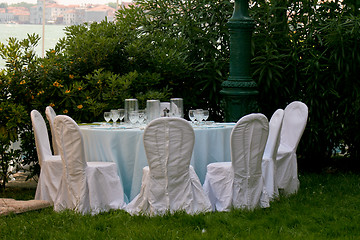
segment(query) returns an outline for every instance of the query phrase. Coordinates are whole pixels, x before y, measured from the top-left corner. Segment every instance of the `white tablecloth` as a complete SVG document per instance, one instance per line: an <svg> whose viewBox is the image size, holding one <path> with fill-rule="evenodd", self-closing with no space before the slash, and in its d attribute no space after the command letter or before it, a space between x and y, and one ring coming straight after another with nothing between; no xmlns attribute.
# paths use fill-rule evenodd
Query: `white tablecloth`
<svg viewBox="0 0 360 240"><path fill-rule="evenodd" d="M85 156L87 161L109 161L117 163L119 175L123 184L126 202L130 201L140 192L142 176L142 168L148 165L143 144L143 129L136 128L132 129L125 129L96 126L86 125L88 126L80 126L84 142ZM223 161L231 161L230 154L230 135L234 124L218 124L215 126L195 127L195 144L191 164L194 168L200 179L201 183L205 180L206 168L209 163Z"/></svg>

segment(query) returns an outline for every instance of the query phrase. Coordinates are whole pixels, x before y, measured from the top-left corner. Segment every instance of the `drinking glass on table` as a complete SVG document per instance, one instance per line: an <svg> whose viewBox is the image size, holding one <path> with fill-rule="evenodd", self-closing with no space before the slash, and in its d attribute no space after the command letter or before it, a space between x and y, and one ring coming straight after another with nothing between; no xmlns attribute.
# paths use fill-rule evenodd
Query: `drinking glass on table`
<svg viewBox="0 0 360 240"><path fill-rule="evenodd" d="M205 124L207 119L208 119L209 115L209 111L207 110L203 110L203 113L202 120L204 120Z"/></svg>
<svg viewBox="0 0 360 240"><path fill-rule="evenodd" d="M198 124L200 125L201 122L203 117L203 109L196 109L195 112L195 118Z"/></svg>
<svg viewBox="0 0 360 240"><path fill-rule="evenodd" d="M119 113L119 114L120 126L121 124L121 123L125 116L125 109L118 109Z"/></svg>
<svg viewBox="0 0 360 240"><path fill-rule="evenodd" d="M106 122L106 126L108 124L111 119L111 112L104 112L104 118Z"/></svg>
<svg viewBox="0 0 360 240"><path fill-rule="evenodd" d="M196 118L195 117L195 110L189 110L189 111L188 115L190 120L191 120L192 124L194 124Z"/></svg>
<svg viewBox="0 0 360 240"><path fill-rule="evenodd" d="M111 118L113 122L113 126L115 127L116 126L116 122L119 118L120 115L119 110L115 109L114 109L110 111L111 113Z"/></svg>
<svg viewBox="0 0 360 240"><path fill-rule="evenodd" d="M138 111L130 111L129 115L129 119L132 125L136 125L136 123L137 123L139 119L139 115Z"/></svg>
<svg viewBox="0 0 360 240"><path fill-rule="evenodd" d="M138 110L138 121L140 125L144 124L145 120L145 114L146 116L145 111L146 110Z"/></svg>

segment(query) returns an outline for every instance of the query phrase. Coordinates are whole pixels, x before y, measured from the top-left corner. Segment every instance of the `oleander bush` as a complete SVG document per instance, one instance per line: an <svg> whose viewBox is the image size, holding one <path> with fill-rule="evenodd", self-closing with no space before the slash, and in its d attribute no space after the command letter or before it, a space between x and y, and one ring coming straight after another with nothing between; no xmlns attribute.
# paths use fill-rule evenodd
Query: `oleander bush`
<svg viewBox="0 0 360 240"><path fill-rule="evenodd" d="M360 34L358 10L360 5L360 1L321 1L306 0L308 1L273 1L254 6L253 16L257 23L254 35L253 79L259 84L259 102L264 113L268 116L279 107L283 108L288 103L294 100L304 101L309 108L309 120L298 150L302 158L298 162L304 167L317 169L327 163L336 150L346 155L356 165L358 161L360 143L358 134L359 124L359 78L357 67L360 63L360 55L359 46Z"/></svg>
<svg viewBox="0 0 360 240"><path fill-rule="evenodd" d="M165 101L172 97L184 97L185 112L191 108L209 108L212 120L221 121L223 117L221 106L221 84L229 75L229 33L226 24L233 12L233 1L225 0L210 1L200 0L183 1L169 0L137 0L135 5L118 10L115 23L106 21L65 27L66 36L42 58L36 56L33 48L39 43L39 36L31 35L22 40L10 38L7 43L0 44L0 56L6 60L6 68L0 72L2 96L1 101L14 103L24 108L26 115L16 130L21 135L23 160L29 163L37 161L29 114L33 108L43 112L47 105L51 105L58 114L68 114L78 122L101 121L104 110L122 107L125 98L138 98L143 109L147 99L158 99ZM278 108L283 108L294 99L302 101L309 106L309 120L298 150L300 166L318 169L328 163L335 150L343 152L354 164L359 156L360 142L359 133L359 77L357 68L360 64L359 37L360 19L358 15L359 0L338 1L296 0L249 1L250 8L249 12L256 24L252 41L252 67L253 79L258 85L260 111L269 117ZM9 114L9 119L17 118L16 114Z"/></svg>

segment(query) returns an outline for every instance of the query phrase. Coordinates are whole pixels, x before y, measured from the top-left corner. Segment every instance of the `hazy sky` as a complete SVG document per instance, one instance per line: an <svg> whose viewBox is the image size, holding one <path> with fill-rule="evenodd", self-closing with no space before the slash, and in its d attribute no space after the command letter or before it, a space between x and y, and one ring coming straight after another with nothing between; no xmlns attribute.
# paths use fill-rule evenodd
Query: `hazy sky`
<svg viewBox="0 0 360 240"><path fill-rule="evenodd" d="M110 2L116 2L116 0L57 0L58 3L61 4L65 5L76 4L98 4L106 4ZM37 0L0 0L0 3L15 4L13 3L25 2L34 4L37 3ZM123 0L124 2L128 2L131 0ZM121 0L119 0L119 4L121 1Z"/></svg>

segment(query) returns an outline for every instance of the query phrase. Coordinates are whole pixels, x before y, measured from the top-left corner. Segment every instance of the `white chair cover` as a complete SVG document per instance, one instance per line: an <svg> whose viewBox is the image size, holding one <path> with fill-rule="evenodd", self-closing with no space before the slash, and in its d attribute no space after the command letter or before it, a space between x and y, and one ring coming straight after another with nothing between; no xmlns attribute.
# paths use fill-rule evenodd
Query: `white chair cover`
<svg viewBox="0 0 360 240"><path fill-rule="evenodd" d="M54 119L56 116L56 114L54 110L51 106L47 106L45 110L46 117L49 123L51 132L52 139L52 143L53 151L55 155L59 155L58 148L56 142L55 136L53 123Z"/></svg>
<svg viewBox="0 0 360 240"><path fill-rule="evenodd" d="M276 158L278 149L280 142L280 133L283 119L284 111L283 109L277 109L272 116L269 123L269 133L265 148L263 157L262 162L262 173L264 180L265 184L265 188L269 196L270 201L271 200L279 196L275 175L276 171Z"/></svg>
<svg viewBox="0 0 360 240"><path fill-rule="evenodd" d="M48 133L46 124L44 119L40 113L36 110L32 110L30 114L34 133L36 148L40 166L40 174L35 195L35 200L44 200L48 201L53 204L57 194L59 187L61 179L62 173L62 163L60 155L53 155L51 151Z"/></svg>
<svg viewBox="0 0 360 240"><path fill-rule="evenodd" d="M178 118L166 117L168 118L158 118L149 123L144 132L144 146L149 166L143 169L143 174L141 190L139 194L128 204L127 211L131 214L139 214L158 215L179 210L183 210L190 214L211 210L211 206L209 201L202 188L200 181L193 168L190 164L195 138L194 132L191 126L186 120Z"/></svg>
<svg viewBox="0 0 360 240"><path fill-rule="evenodd" d="M299 187L299 183L297 171L297 161L296 150L300 140L305 128L307 121L308 114L308 110L307 106L303 103L298 101L294 101L287 106L284 111L284 116L281 130L280 143L277 154L276 161L276 181L278 185L278 188L283 190L285 194L291 194L296 192Z"/></svg>
<svg viewBox="0 0 360 240"><path fill-rule="evenodd" d="M256 207L269 207L269 199L264 186L261 167L262 158L268 134L268 120L263 114L257 113L247 115L241 118L235 126L231 134L231 158L232 162L222 162L212 163L207 166L207 172L204 183L204 190L208 195L212 205L212 210L223 211L230 211L232 207L246 209L252 209Z"/></svg>
<svg viewBox="0 0 360 240"><path fill-rule="evenodd" d="M83 214L88 213L95 214L112 209L121 209L125 207L123 191L123 187L117 174L117 168L115 163L111 162L86 162L84 157L83 140L78 126L73 119L68 116L62 115L57 115L54 120L54 126L55 134L63 164L63 173L58 194L55 201L54 210L59 211L66 209L71 209Z"/></svg>

